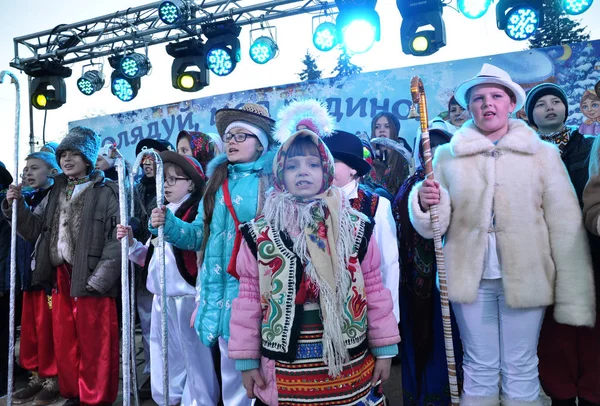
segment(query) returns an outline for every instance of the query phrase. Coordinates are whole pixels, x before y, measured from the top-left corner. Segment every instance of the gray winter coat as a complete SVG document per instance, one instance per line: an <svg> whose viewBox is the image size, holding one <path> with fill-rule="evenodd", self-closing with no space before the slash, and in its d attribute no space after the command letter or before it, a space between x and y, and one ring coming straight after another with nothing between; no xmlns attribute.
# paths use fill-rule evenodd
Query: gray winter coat
<svg viewBox="0 0 600 406"><path fill-rule="evenodd" d="M89 177L94 184L84 191L83 213L80 219L80 227L73 251L71 283L71 297L89 296L118 297L121 265L121 244L116 238L116 226L119 222L119 212L118 189L116 183L106 179L102 171L93 171ZM44 201L32 213L22 199L18 202L17 229L19 235L29 241L36 244L32 266L33 272L33 283L48 288L52 287L56 264L52 264L50 251L58 248L51 246L52 233L51 228L59 209L59 197L65 192L67 177L62 173L55 178L55 185ZM2 201L2 212L7 219L11 219L11 210L6 201ZM85 287L89 284L95 291L91 292Z"/></svg>

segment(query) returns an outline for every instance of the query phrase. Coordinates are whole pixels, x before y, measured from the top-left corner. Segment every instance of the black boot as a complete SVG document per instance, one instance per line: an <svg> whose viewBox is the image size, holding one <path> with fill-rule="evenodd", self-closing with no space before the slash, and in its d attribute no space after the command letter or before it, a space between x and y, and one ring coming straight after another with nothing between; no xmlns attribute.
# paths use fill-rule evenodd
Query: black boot
<svg viewBox="0 0 600 406"><path fill-rule="evenodd" d="M577 406L576 399L577 398L572 398L563 400L559 400L552 398L552 406Z"/></svg>
<svg viewBox="0 0 600 406"><path fill-rule="evenodd" d="M578 401L578 405L581 406L600 406L600 404L599 403L595 403L584 399L580 397L579 397Z"/></svg>
<svg viewBox="0 0 600 406"><path fill-rule="evenodd" d="M80 399L78 398L70 398L62 405L65 406L80 406Z"/></svg>

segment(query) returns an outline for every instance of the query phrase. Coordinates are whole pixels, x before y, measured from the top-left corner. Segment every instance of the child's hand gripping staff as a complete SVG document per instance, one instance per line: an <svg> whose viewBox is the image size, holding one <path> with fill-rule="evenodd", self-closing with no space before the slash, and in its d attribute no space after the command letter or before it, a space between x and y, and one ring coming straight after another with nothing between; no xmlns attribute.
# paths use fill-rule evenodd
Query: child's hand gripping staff
<svg viewBox="0 0 600 406"><path fill-rule="evenodd" d="M437 205L439 201L439 185L434 182L434 178L428 126L428 118L426 100L423 83L419 77L415 76L411 80L411 94L413 102L410 112L415 113L414 105L418 105L421 131L421 138L425 163L426 177L420 192L421 202L421 207L425 210L429 209L433 231L436 262L439 280L444 335L448 369L449 381L452 405L458 405L459 401L456 368L452 338L451 319L449 306L445 265L442 247L441 232Z"/></svg>
<svg viewBox="0 0 600 406"><path fill-rule="evenodd" d="M154 159L156 166L156 193L157 205L160 209L153 209L151 219L153 225L158 228L158 243L156 247L159 261L160 282L161 296L161 318L162 348L161 348L163 375L163 404L169 404L169 386L168 363L168 340L167 317L167 306L165 256L164 221L164 213L166 209L164 205L164 165L159 153L152 149L146 149L141 151L137 157L131 172L136 173L139 168L144 157L149 156ZM158 223L155 219L157 211L162 212L162 222ZM122 240L129 240L125 238Z"/></svg>
<svg viewBox="0 0 600 406"><path fill-rule="evenodd" d="M13 198L11 203L12 205L11 231L10 293L9 298L9 346L7 376L8 376L7 399L6 401L8 406L12 405L13 383L14 359L14 354L15 350L14 345L15 327L14 323L15 317L16 264L17 228L17 199ZM0 72L0 83L3 83L7 77L10 77L11 81L15 86L16 94L15 121L14 148L14 174L15 184L18 177L18 164L19 160L18 153L20 125L20 87L17 77L11 72L5 70ZM16 196L20 198L21 191L20 187L12 189Z"/></svg>

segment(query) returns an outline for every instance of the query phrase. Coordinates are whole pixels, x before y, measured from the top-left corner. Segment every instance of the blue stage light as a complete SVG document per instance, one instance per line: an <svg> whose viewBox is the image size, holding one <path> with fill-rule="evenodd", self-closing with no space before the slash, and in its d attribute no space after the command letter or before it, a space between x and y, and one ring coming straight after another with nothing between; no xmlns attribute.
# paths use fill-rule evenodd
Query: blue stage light
<svg viewBox="0 0 600 406"><path fill-rule="evenodd" d="M140 87L140 78L128 79L118 71L114 71L111 77L111 90L112 94L122 101L127 102L133 100L137 96L138 90Z"/></svg>
<svg viewBox="0 0 600 406"><path fill-rule="evenodd" d="M472 19L477 19L482 17L488 11L491 1L492 0L458 0L458 8L461 13L466 17Z"/></svg>
<svg viewBox="0 0 600 406"><path fill-rule="evenodd" d="M538 10L526 5L525 5L515 7L508 12L507 17L507 24L505 30L506 34L513 40L525 40L532 36L537 29L540 21Z"/></svg>
<svg viewBox="0 0 600 406"><path fill-rule="evenodd" d="M378 14L375 10L376 1L368 1L357 2L350 0L335 0L339 11L336 22L338 42L341 42L349 53L363 53L368 51L373 45L375 41L379 41L380 37L380 19Z"/></svg>
<svg viewBox="0 0 600 406"><path fill-rule="evenodd" d="M188 18L189 13L185 3L181 0L167 0L160 3L158 10L159 17L163 23L170 25L178 23L184 21Z"/></svg>
<svg viewBox="0 0 600 406"><path fill-rule="evenodd" d="M97 70L89 70L84 73L77 81L77 86L80 91L85 95L91 95L97 91L101 90L104 85L104 78L101 72Z"/></svg>
<svg viewBox="0 0 600 406"><path fill-rule="evenodd" d="M214 47L207 52L206 59L208 68L215 74L219 76L224 76L228 75L232 72L235 67L234 61L235 61L231 54L231 50L225 47Z"/></svg>
<svg viewBox="0 0 600 406"><path fill-rule="evenodd" d="M332 50L337 44L337 30L335 24L328 22L323 22L317 26L313 34L313 43L316 48L321 51L326 52Z"/></svg>
<svg viewBox="0 0 600 406"><path fill-rule="evenodd" d="M251 46L249 51L251 59L258 64L264 64L266 63L275 57L278 51L278 47L274 40L270 37L266 36L261 36L254 41Z"/></svg>
<svg viewBox="0 0 600 406"><path fill-rule="evenodd" d="M147 74L150 68L150 63L147 57L145 55L134 53L123 57L120 63L120 67L121 71L125 77L130 78L138 78Z"/></svg>
<svg viewBox="0 0 600 406"><path fill-rule="evenodd" d="M587 11L591 6L594 0L562 0L562 7L565 12L570 15L578 15L583 13Z"/></svg>

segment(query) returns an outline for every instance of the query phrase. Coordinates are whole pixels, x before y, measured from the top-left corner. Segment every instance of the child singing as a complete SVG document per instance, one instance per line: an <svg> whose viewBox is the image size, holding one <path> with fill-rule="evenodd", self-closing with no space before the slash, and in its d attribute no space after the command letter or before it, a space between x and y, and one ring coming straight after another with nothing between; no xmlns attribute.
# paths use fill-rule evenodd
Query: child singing
<svg viewBox="0 0 600 406"><path fill-rule="evenodd" d="M196 404L201 405L217 404L218 385L212 364L212 356L209 348L200 344L196 332L188 323L196 307L195 300L196 290L197 264L196 251L178 249L169 243L165 243L165 256L168 326L169 405L175 405L179 403L186 405ZM146 245L135 239L130 226L119 225L117 233L118 240L128 236L130 242L129 259L148 270L146 288L154 295L151 316L150 347L151 388L154 401L161 406L163 399L163 377L161 347L162 337L161 328L160 273L158 257L155 253L156 238L149 239ZM167 208L183 221L189 223L195 219L204 189L205 179L200 165L194 158L180 155L172 151L163 151L160 155L164 164L165 197L168 202Z"/></svg>
<svg viewBox="0 0 600 406"><path fill-rule="evenodd" d="M309 130L301 130L292 135L279 150L274 163L275 185L267 197L263 214L241 227L244 240L237 259L240 287L239 297L233 301L230 329L229 356L236 360L236 368L242 371L243 381L248 397L259 397L256 404L279 405L321 404L382 405L384 401L379 384L388 378L393 357L400 339L392 308L391 294L381 283L380 254L372 234L372 226L363 215L349 207L338 188L332 185L334 177L334 164L332 156L321 139Z"/></svg>

